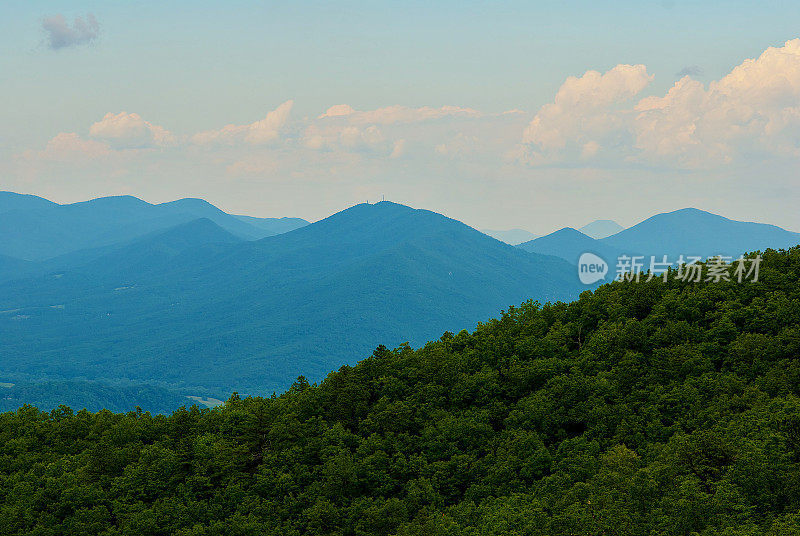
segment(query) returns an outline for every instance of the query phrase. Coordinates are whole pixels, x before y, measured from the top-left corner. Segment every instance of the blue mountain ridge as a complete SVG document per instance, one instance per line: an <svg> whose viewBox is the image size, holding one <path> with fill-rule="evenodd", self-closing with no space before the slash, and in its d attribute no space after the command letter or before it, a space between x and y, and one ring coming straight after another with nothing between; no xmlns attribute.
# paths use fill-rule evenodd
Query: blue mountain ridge
<svg viewBox="0 0 800 536"><path fill-rule="evenodd" d="M800 244L800 235L769 225L739 222L694 209L659 214L606 239L595 240L569 227L514 248L440 214L388 202L357 205L312 224L293 218L272 218L285 233L255 240L220 224L232 218L247 225L248 217L230 216L201 199L186 199L155 206L129 195L58 206L40 198L0 195L0 206L11 207L3 216L35 215L42 223L37 236L61 239L59 223L68 223L69 232L106 221L86 242L93 245L36 262L0 254L0 333L3 343L0 381L20 382L16 392L42 397L42 384L74 386L73 399L88 395L98 405L97 393L108 393L109 404L124 404L140 386L154 405L182 399L187 393L224 397L233 390L261 394L286 388L299 373L318 380L334 369L367 356L376 345L422 344L447 330L458 331L495 316L502 309L529 299L570 301L587 288L578 283L575 263L586 250L607 259L612 271L617 255L737 254L741 252ZM270 227L270 218L251 222ZM17 202L34 208L13 208Z"/></svg>
<svg viewBox="0 0 800 536"><path fill-rule="evenodd" d="M8 192L0 192L0 235L4 236L0 244L0 254L26 261L41 261L79 250L96 248L126 241L200 218L206 218L240 238L252 240L281 233L287 228L286 222L279 218L243 220L239 217L230 215L201 199L185 199L154 205L132 196L112 196L72 204L60 205L32 196L22 196ZM302 225L303 220L299 220L295 225Z"/></svg>
<svg viewBox="0 0 800 536"><path fill-rule="evenodd" d="M769 248L784 249L800 244L800 233L794 233L773 225L736 221L697 209L689 208L653 216L634 226L602 239L596 240L574 229L567 228L516 246L527 251L556 256L575 264L582 253L589 252L599 255L613 268L619 256L642 256L646 265L652 256L659 262L666 254L668 261L675 262L682 255L686 258L696 256L705 259L719 254L734 259L746 253Z"/></svg>
<svg viewBox="0 0 800 536"><path fill-rule="evenodd" d="M287 387L299 373L317 380L339 366L364 358L377 344L397 345L405 341L419 345L447 330L458 331L491 317L502 309L529 299L572 300L582 291L571 265L558 258L527 253L486 236L464 224L435 213L386 202L375 205L357 205L304 228L256 241L206 244L160 255L141 254L152 250L164 252L163 235L116 250L90 264L41 277L0 284L0 312L0 326L4 333L4 359L0 366L0 377L20 373L50 377L150 381L156 379L174 385L194 385L217 389L266 392Z"/></svg>

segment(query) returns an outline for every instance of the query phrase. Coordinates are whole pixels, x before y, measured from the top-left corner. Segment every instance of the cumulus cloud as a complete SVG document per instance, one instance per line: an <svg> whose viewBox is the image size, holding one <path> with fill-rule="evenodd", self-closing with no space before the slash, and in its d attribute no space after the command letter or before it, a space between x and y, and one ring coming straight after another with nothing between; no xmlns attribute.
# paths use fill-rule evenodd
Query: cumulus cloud
<svg viewBox="0 0 800 536"><path fill-rule="evenodd" d="M322 114L318 116L318 119L329 117L336 117L349 116L354 114L357 112L350 105L344 104L340 104L329 107L327 111Z"/></svg>
<svg viewBox="0 0 800 536"><path fill-rule="evenodd" d="M228 125L217 130L209 130L195 134L192 138L193 142L200 145L222 144L227 145L233 145L242 142L253 145L266 144L278 139L281 131L288 121L293 104L292 99L281 104L274 110L269 112L264 119L245 125Z"/></svg>
<svg viewBox="0 0 800 536"><path fill-rule="evenodd" d="M27 150L14 155L12 165L19 177L26 181L37 180L41 177L55 177L62 178L68 176L72 173L80 173L96 171L101 168L107 178L116 175L118 170L123 168L125 163L125 157L104 143L99 141L85 139L78 134L65 132L58 134L47 142L44 148L37 150Z"/></svg>
<svg viewBox="0 0 800 536"><path fill-rule="evenodd" d="M450 136L449 129L458 122L471 121L487 117L479 111L469 108L448 105L439 107L410 107L399 105L394 105L371 110L358 110L347 104L339 104L330 107L305 128L303 142L306 148L330 152L345 152L369 154L390 159L396 159L407 154L410 149L406 139L413 138L415 151L426 147L431 151L442 142L443 136Z"/></svg>
<svg viewBox="0 0 800 536"><path fill-rule="evenodd" d="M138 114L123 111L117 114L109 113L104 116L102 120L93 124L90 128L89 133L91 137L102 140L117 148L144 148L156 146L164 147L175 144L175 137L168 131L162 127L146 121Z"/></svg>
<svg viewBox="0 0 800 536"><path fill-rule="evenodd" d="M336 126L312 124L306 130L304 136L304 145L310 149L331 151L336 149L357 152L387 152L386 138L378 127L374 125L365 127L349 125Z"/></svg>
<svg viewBox="0 0 800 536"><path fill-rule="evenodd" d="M94 15L90 13L84 18L80 17L76 17L71 26L67 21L65 17L61 14L57 14L43 19L42 26L46 33L49 47L54 50L91 43L99 36L99 25Z"/></svg>
<svg viewBox="0 0 800 536"><path fill-rule="evenodd" d="M397 105L390 106L368 111L359 111L345 104L331 106L325 113L320 115L318 119L331 118L346 118L350 123L371 124L385 124L408 123L451 117L478 117L482 115L477 110L455 106L444 106L437 108L425 106L416 108Z"/></svg>
<svg viewBox="0 0 800 536"><path fill-rule="evenodd" d="M35 156L43 160L62 162L89 160L105 157L111 154L112 150L107 144L92 140L87 140L82 138L76 133L60 133L50 140L47 144L44 150L40 151L36 154L28 153L29 158Z"/></svg>
<svg viewBox="0 0 800 536"><path fill-rule="evenodd" d="M626 135L626 113L618 107L636 96L649 84L653 77L648 74L644 65L619 65L603 74L596 71L588 71L581 77L569 77L558 91L553 102L543 106L532 120L523 133L523 160L532 163L549 163L555 160L574 157L585 152L588 143L596 155L606 146L622 144Z"/></svg>
<svg viewBox="0 0 800 536"><path fill-rule="evenodd" d="M664 97L649 97L641 100L636 107L637 114L632 129L636 137L636 149L641 150L641 159L674 162L686 167L705 167L711 165L729 163L756 155L765 156L800 156L800 38L786 42L783 47L770 47L757 58L746 60L721 79L710 83L708 88L686 76L678 81Z"/></svg>
<svg viewBox="0 0 800 536"><path fill-rule="evenodd" d="M652 79L642 66L620 65L602 75L592 70L580 78L569 78L560 89L553 103L543 106L525 130L517 156L529 164L569 163L579 159L616 163L637 163L684 168L701 168L729 164L741 159L756 157L800 157L800 39L794 39L779 47L770 47L757 58L746 60L721 79L706 86L688 76L681 77L664 96L648 96L632 102Z"/></svg>
<svg viewBox="0 0 800 536"><path fill-rule="evenodd" d="M278 180L289 176L316 180L322 176L338 179L357 176L377 176L392 170L431 165L446 160L436 156L436 145L442 145L442 151L451 161L475 159L475 155L497 155L514 140L527 119L522 113L485 114L466 108L452 106L411 108L402 106L391 106L362 112L348 105L333 106L319 117L291 117L293 102L287 101L269 112L260 120L245 124L232 124L216 129L179 136L133 111L116 111L107 113L75 133L63 133L50 140L45 147L16 155L15 163L28 176L54 174L80 176L83 172L102 178L127 176L131 181L160 172L178 174L187 169L202 170L230 180Z"/></svg>

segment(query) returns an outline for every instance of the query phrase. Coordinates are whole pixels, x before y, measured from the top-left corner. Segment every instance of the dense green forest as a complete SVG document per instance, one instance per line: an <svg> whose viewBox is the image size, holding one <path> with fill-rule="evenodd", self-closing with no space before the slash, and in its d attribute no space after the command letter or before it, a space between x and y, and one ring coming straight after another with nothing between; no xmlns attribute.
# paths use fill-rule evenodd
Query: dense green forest
<svg viewBox="0 0 800 536"><path fill-rule="evenodd" d="M577 302L514 307L470 333L447 334L421 348L379 349L355 367L344 367L316 386L300 378L287 393L271 398L233 398L215 410L186 408L169 415L73 412L64 406L47 414L28 406L0 415L0 534L208 535L580 535L800 535L800 247L786 252L766 251L758 282L689 283L677 280L611 284L583 294Z"/></svg>

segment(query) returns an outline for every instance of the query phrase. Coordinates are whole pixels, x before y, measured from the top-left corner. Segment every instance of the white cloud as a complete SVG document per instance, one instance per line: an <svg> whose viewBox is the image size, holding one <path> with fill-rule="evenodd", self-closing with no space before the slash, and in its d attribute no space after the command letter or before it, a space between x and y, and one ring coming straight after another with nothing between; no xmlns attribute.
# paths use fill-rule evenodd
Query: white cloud
<svg viewBox="0 0 800 536"><path fill-rule="evenodd" d="M91 137L105 141L116 148L142 148L156 146L162 147L172 145L176 142L175 137L168 131L162 127L148 122L135 113L128 113L124 111L117 114L109 113L104 116L102 120L93 124L90 128L89 133Z"/></svg>
<svg viewBox="0 0 800 536"><path fill-rule="evenodd" d="M532 120L523 133L524 159L531 163L549 163L563 159L572 159L585 153L585 147L598 147L602 145L616 145L625 134L625 111L618 108L620 104L628 101L641 92L654 77L648 74L644 65L619 65L603 74L596 71L588 71L581 78L569 77L558 91L553 102L543 106Z"/></svg>
<svg viewBox="0 0 800 536"><path fill-rule="evenodd" d="M99 33L99 25L94 15L88 14L85 20L80 17L76 17L72 25L67 22L64 16L60 14L59 14L42 19L42 26L46 33L48 38L48 46L53 50L90 43L98 37Z"/></svg>
<svg viewBox="0 0 800 536"><path fill-rule="evenodd" d="M192 141L197 144L202 145L220 144L231 145L242 143L257 145L269 143L278 139L281 131L287 122L294 102L290 100L281 104L274 110L269 112L264 119L245 125L235 125L231 124L216 130L210 130L198 133L192 136Z"/></svg>
<svg viewBox="0 0 800 536"><path fill-rule="evenodd" d="M672 160L686 167L703 167L728 163L755 155L770 156L800 156L800 39L795 39L778 48L771 47L764 51L759 58L746 60L719 81L711 82L707 88L686 76L678 81L665 96L642 99L636 107L637 114L632 128L636 136L636 148L642 151L640 158L657 161Z"/></svg>
<svg viewBox="0 0 800 536"><path fill-rule="evenodd" d="M478 117L482 115L475 109L454 106L444 106L437 108L425 106L416 108L397 105L389 106L368 111L359 111L346 104L331 106L326 112L319 116L319 119L332 118L346 118L348 122L355 124L386 124L409 123L451 117Z"/></svg>
<svg viewBox="0 0 800 536"><path fill-rule="evenodd" d="M113 151L107 144L92 140L88 140L81 138L77 133L60 133L50 140L42 151L26 153L28 157L35 157L44 160L59 162L71 162L88 160L92 160L111 155Z"/></svg>
<svg viewBox="0 0 800 536"><path fill-rule="evenodd" d="M567 164L580 160L594 160L599 164L619 165L633 163L683 168L709 168L747 159L800 156L800 39L795 39L780 47L770 47L757 58L746 60L721 79L706 86L686 75L663 96L648 96L632 102L652 79L643 66L620 65L602 75L592 70L580 78L569 78L560 89L553 103L543 106L525 130L517 156L529 164Z"/></svg>
<svg viewBox="0 0 800 536"><path fill-rule="evenodd" d="M415 151L430 151L443 144L443 140L453 136L452 130L458 123L473 122L477 119L493 118L517 115L518 110L489 117L474 109L456 106L428 107L412 107L393 105L372 110L360 111L347 104L339 104L330 107L305 129L303 143L307 148L329 152L339 151L365 153L378 157L398 158L407 155L411 147L406 141L413 138Z"/></svg>
<svg viewBox="0 0 800 536"><path fill-rule="evenodd" d="M327 117L338 117L347 116L355 113L356 111L350 106L346 104L341 104L332 106L324 113L318 116L318 120Z"/></svg>
<svg viewBox="0 0 800 536"><path fill-rule="evenodd" d="M326 125L312 124L306 130L304 136L304 145L310 149L331 151L338 150L352 151L387 152L386 140L380 129L375 124L366 127L349 125Z"/></svg>
<svg viewBox="0 0 800 536"><path fill-rule="evenodd" d="M47 142L44 148L39 150L27 150L14 155L12 162L17 175L27 181L35 181L44 177L53 178L57 181L63 180L68 177L80 176L84 173L91 174L101 169L106 180L112 177L118 176L118 172L125 167L127 157L120 152L116 151L107 144L96 140L85 139L76 133L59 133Z"/></svg>

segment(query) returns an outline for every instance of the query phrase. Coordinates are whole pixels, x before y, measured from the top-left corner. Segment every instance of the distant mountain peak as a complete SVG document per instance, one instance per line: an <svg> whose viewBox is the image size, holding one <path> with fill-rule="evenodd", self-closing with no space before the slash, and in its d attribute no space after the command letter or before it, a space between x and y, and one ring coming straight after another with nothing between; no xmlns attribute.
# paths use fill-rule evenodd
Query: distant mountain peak
<svg viewBox="0 0 800 536"><path fill-rule="evenodd" d="M557 236L561 235L570 236L568 235L575 236L581 236L589 238L585 233L579 230L572 227L565 227L556 231L548 236Z"/></svg>
<svg viewBox="0 0 800 536"><path fill-rule="evenodd" d="M550 234L516 246L528 252L559 257L575 265L583 253L593 253L602 257L608 261L617 257L620 251L613 246L609 246L600 241L593 238L576 229L569 227L565 227Z"/></svg>
<svg viewBox="0 0 800 536"><path fill-rule="evenodd" d="M485 234L510 245L515 246L537 238L538 236L526 230L517 228L505 230L481 229L480 231Z"/></svg>
<svg viewBox="0 0 800 536"><path fill-rule="evenodd" d="M212 208L221 212L223 212L220 209L211 203L201 198L182 198L177 200L161 203L157 206L169 206L203 208Z"/></svg>
<svg viewBox="0 0 800 536"><path fill-rule="evenodd" d="M720 215L707 211L693 207L687 207L671 211L660 213L653 216L650 218L671 217L707 217L720 220L735 221Z"/></svg>
<svg viewBox="0 0 800 536"><path fill-rule="evenodd" d="M601 220L596 220L580 228L579 231L588 236L595 239L602 239L622 231L624 228L619 224L613 220L607 219L599 219Z"/></svg>
<svg viewBox="0 0 800 536"><path fill-rule="evenodd" d="M404 205L388 201L383 201L376 203L360 203L347 208L319 221L314 224L335 223L339 224L345 222L366 224L370 222L373 224L384 222L388 222L392 218L404 215L429 213L434 215L435 213L425 210L417 209ZM443 218L446 216L438 215Z"/></svg>
<svg viewBox="0 0 800 536"><path fill-rule="evenodd" d="M394 212L401 211L407 212L411 212L425 209L417 209L403 204L390 201L383 200L375 203L364 203L356 206L372 207L373 210L389 210Z"/></svg>
<svg viewBox="0 0 800 536"><path fill-rule="evenodd" d="M139 198L132 195L119 195L117 196L109 196L96 198L86 201L69 204L63 206L70 207L91 206L95 208L104 207L137 207L146 206L151 204Z"/></svg>
<svg viewBox="0 0 800 536"><path fill-rule="evenodd" d="M800 243L800 234L791 232L771 224L756 223L731 219L696 208L686 208L655 215L623 231L602 240L605 244L624 249L652 255L699 255L705 257L716 255L737 256L744 253L769 248L787 248Z"/></svg>

